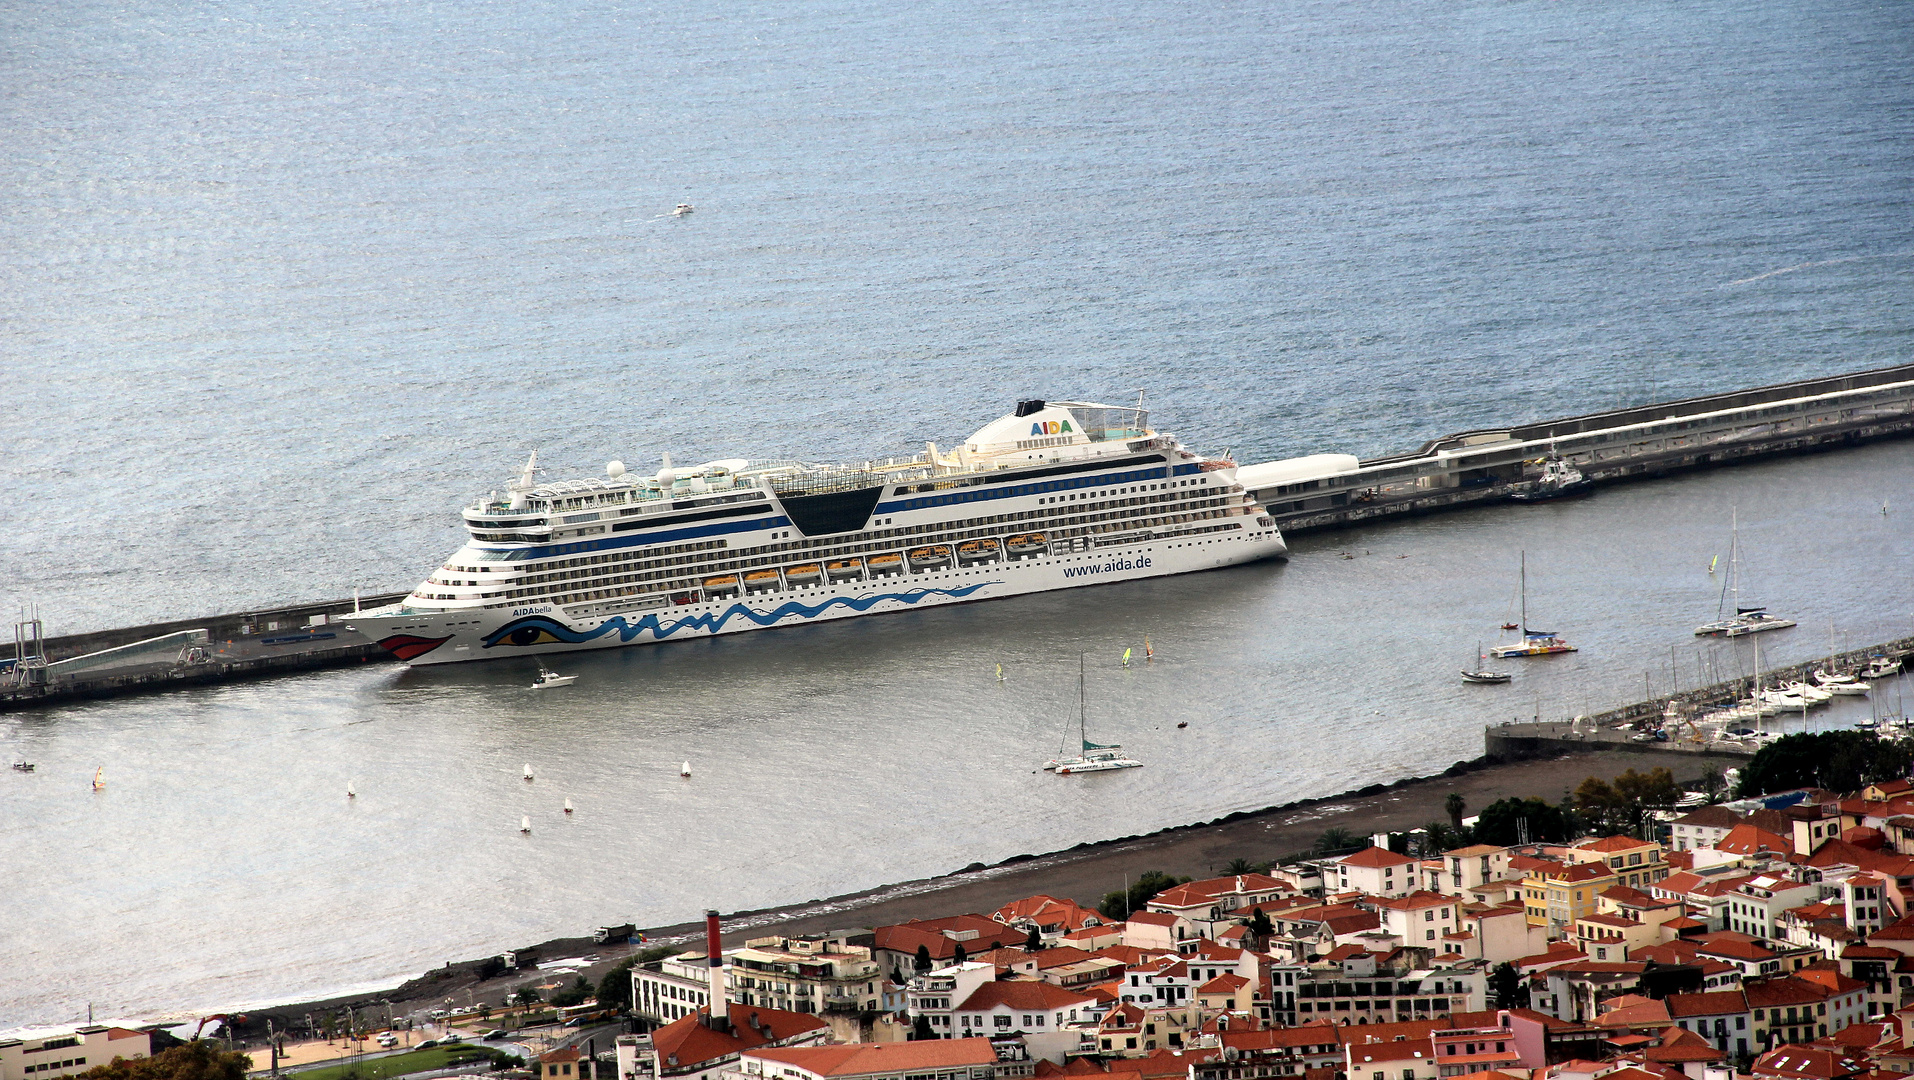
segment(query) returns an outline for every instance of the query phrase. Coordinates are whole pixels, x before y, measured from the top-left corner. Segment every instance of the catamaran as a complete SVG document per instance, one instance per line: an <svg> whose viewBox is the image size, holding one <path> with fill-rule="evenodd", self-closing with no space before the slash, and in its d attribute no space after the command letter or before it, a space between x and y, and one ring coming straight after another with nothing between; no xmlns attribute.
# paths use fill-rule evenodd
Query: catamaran
<svg viewBox="0 0 1914 1080"><path fill-rule="evenodd" d="M1078 710L1077 739L1080 745L1080 752L1069 756L1062 753L1045 763L1044 769L1060 775L1107 771L1139 767L1144 763L1124 754L1120 744L1101 744L1090 741L1087 734L1083 657L1080 653L1079 662Z"/></svg>
<svg viewBox="0 0 1914 1080"><path fill-rule="evenodd" d="M1717 620L1696 628L1695 635L1703 636L1737 637L1770 630L1782 629L1795 626L1796 622L1767 613L1765 605L1746 605L1741 596L1741 579L1738 537L1738 508L1731 510L1731 552L1730 567L1718 603ZM1725 607L1731 598L1734 614L1724 615Z"/></svg>
<svg viewBox="0 0 1914 1080"><path fill-rule="evenodd" d="M1520 584L1521 608L1520 639L1514 642L1504 643L1493 646L1489 651L1490 655L1496 658L1539 656L1577 651L1576 647L1569 644L1557 633L1550 631L1529 629L1527 622L1526 597L1526 551L1521 554Z"/></svg>
<svg viewBox="0 0 1914 1080"><path fill-rule="evenodd" d="M1287 556L1281 530L1236 478L1236 462L1188 450L1175 436L1153 430L1145 408L1029 399L946 453L931 443L916 457L851 465L729 459L676 468L638 477L613 460L602 478L540 482L534 453L516 480L462 511L469 539L402 602L342 620L401 660L420 665L654 643L1190 572Z"/></svg>

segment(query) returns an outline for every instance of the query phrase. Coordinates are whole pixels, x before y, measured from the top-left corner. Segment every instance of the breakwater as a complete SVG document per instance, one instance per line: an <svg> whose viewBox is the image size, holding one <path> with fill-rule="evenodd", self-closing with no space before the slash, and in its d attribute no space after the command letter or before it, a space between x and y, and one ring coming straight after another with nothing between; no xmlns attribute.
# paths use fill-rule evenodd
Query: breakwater
<svg viewBox="0 0 1914 1080"><path fill-rule="evenodd" d="M407 594L393 593L63 636L41 637L41 622L28 618L15 625L15 639L0 652L0 710L266 676L294 671L387 659L390 655L338 621L359 607L395 603Z"/></svg>
<svg viewBox="0 0 1914 1080"><path fill-rule="evenodd" d="M1540 475L1542 461L1555 456L1573 465L1597 485L1652 479L1694 470L1720 468L1784 455L1820 452L1914 434L1914 364L1832 376L1503 428L1466 431L1429 441L1414 452L1362 461L1331 455L1244 467L1238 474L1288 535L1344 527L1384 519L1501 503Z"/></svg>

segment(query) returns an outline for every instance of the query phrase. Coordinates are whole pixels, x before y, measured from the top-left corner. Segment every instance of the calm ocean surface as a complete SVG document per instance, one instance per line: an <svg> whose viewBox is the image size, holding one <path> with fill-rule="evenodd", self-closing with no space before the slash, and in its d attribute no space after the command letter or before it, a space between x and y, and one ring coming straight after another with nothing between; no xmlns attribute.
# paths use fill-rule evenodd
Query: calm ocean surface
<svg viewBox="0 0 1914 1080"><path fill-rule="evenodd" d="M554 477L725 456L866 458L954 442L1027 395L1126 401L1145 388L1159 426L1248 462L1317 451L1394 452L1449 431L1908 361L1914 319L1914 14L1905 3L1031 3L438 4L79 2L0 6L0 421L9 491L0 537L0 606L39 602L54 634L413 585L459 543L455 508L505 479L534 447ZM652 923L838 892L1418 773L1479 752L1482 723L1608 706L1713 662L1688 631L1712 612L1733 508L1760 597L1803 623L1762 643L1778 661L1909 633L1914 461L1896 444L1604 493L1576 506L1501 509L1311 539L1285 564L582 658L566 695L531 695L517 665L347 671L0 717L0 752L41 762L1 783L0 1024L162 1013L327 992L618 919ZM1452 672L1508 610L1520 550L1529 551L1534 618L1574 637L1584 652L1522 669L1513 688L1462 688ZM1092 721L1150 767L1071 783L1031 771L1063 734L1078 650L1089 652ZM1114 666L1147 633L1160 653L1149 667Z"/></svg>

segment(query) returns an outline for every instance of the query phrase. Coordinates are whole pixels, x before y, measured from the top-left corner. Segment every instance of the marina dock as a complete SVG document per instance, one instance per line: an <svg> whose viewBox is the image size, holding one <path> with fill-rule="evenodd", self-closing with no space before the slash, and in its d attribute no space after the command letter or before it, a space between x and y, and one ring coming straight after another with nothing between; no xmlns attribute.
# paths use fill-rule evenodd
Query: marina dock
<svg viewBox="0 0 1914 1080"><path fill-rule="evenodd" d="M1756 685L1757 677L1752 675L1564 720L1509 721L1485 728L1484 752L1503 761L1521 761L1596 750L1641 752L1647 754L1709 755L1748 758L1760 748L1755 742L1715 738L1719 725L1705 720L1709 713L1747 699ZM1886 656L1905 660L1914 659L1914 636L1762 672L1758 684L1769 688L1794 680L1806 681L1813 670L1830 666L1838 671L1865 664L1871 657ZM1668 740L1638 741L1636 736L1664 727L1671 703L1679 719L1669 725ZM1756 727L1758 722L1749 719L1730 725ZM1778 717L1763 722L1775 728Z"/></svg>
<svg viewBox="0 0 1914 1080"><path fill-rule="evenodd" d="M1503 502L1535 481L1546 461L1568 462L1598 486L1789 455L1829 451L1914 434L1914 364L1554 420L1458 433L1427 442L1413 452L1367 460L1339 453L1241 466L1237 476L1289 535ZM359 604L371 608L402 600L407 592L392 593L65 636L45 637L38 617L17 623L13 643L0 643L0 710L380 660L387 655L340 623ZM1600 731L1613 721L1634 718L1603 714Z"/></svg>

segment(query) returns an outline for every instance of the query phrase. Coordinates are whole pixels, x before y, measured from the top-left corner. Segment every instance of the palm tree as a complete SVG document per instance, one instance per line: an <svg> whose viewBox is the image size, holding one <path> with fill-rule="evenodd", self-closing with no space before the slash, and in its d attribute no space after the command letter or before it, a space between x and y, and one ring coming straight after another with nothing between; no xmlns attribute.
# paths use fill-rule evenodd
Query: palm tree
<svg viewBox="0 0 1914 1080"><path fill-rule="evenodd" d="M1324 832L1318 839L1315 846L1318 852L1330 853L1352 849L1360 846L1361 841L1352 831L1342 827L1334 827Z"/></svg>
<svg viewBox="0 0 1914 1080"><path fill-rule="evenodd" d="M1468 804L1460 793L1451 792L1445 800L1444 807L1450 818L1452 827L1459 832L1463 828L1462 819Z"/></svg>
<svg viewBox="0 0 1914 1080"><path fill-rule="evenodd" d="M1230 861L1225 867L1226 874L1233 876L1238 876L1256 872L1254 865L1247 859L1239 857Z"/></svg>

